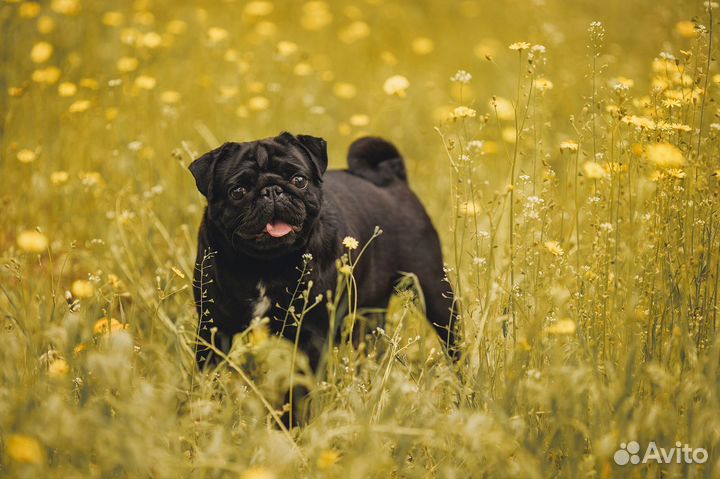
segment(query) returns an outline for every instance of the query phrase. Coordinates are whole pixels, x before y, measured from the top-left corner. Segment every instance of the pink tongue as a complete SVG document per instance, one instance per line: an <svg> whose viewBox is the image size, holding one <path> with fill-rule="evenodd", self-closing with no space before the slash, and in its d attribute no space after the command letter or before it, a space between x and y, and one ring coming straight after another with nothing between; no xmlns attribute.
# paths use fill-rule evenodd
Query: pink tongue
<svg viewBox="0 0 720 479"><path fill-rule="evenodd" d="M277 222L273 223L268 223L266 226L266 231L270 236L275 237L282 237L286 235L292 231L291 226L286 223L282 222Z"/></svg>

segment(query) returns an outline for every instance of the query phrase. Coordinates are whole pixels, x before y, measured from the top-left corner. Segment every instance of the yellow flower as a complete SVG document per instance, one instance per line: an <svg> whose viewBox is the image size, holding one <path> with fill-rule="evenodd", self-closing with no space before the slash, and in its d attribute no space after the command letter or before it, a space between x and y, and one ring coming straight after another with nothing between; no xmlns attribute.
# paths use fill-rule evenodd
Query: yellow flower
<svg viewBox="0 0 720 479"><path fill-rule="evenodd" d="M400 75L394 75L385 80L383 87L384 92L389 95L396 95L400 97L406 97L406 91L409 87L410 84L408 79L404 76Z"/></svg>
<svg viewBox="0 0 720 479"><path fill-rule="evenodd" d="M125 330L128 328L128 324L124 324L120 323L117 319L113 318L108 319L104 317L100 319L94 324L93 328L93 332L95 335L110 334L119 331Z"/></svg>
<svg viewBox="0 0 720 479"><path fill-rule="evenodd" d="M594 161L587 161L582 166L584 176L591 179L600 179L606 177L608 173L600 164Z"/></svg>
<svg viewBox="0 0 720 479"><path fill-rule="evenodd" d="M42 69L38 69L33 71L31 77L34 82L39 83L53 84L57 82L61 75L61 71L57 67L52 66Z"/></svg>
<svg viewBox="0 0 720 479"><path fill-rule="evenodd" d="M79 100L74 102L70 105L70 106L68 110L70 113L78 113L86 111L90 106L91 104L92 103L88 100Z"/></svg>
<svg viewBox="0 0 720 479"><path fill-rule="evenodd" d="M26 149L22 149L18 151L16 156L18 161L22 163L30 163L36 160L37 156L35 150Z"/></svg>
<svg viewBox="0 0 720 479"><path fill-rule="evenodd" d="M16 241L19 248L25 252L34 253L41 253L47 250L48 244L48 240L46 236L38 231L30 230L25 230L18 234Z"/></svg>
<svg viewBox="0 0 720 479"><path fill-rule="evenodd" d="M53 51L53 47L50 43L43 41L37 43L32 47L30 55L31 59L34 63L43 63L50 59L52 55Z"/></svg>
<svg viewBox="0 0 720 479"><path fill-rule="evenodd" d="M159 47L162 43L162 37L156 32L152 31L145 33L142 37L141 44L147 48L153 49Z"/></svg>
<svg viewBox="0 0 720 479"><path fill-rule="evenodd" d="M123 73L126 73L134 71L138 68L139 64L138 59L133 57L123 56L117 60L116 66L118 70Z"/></svg>
<svg viewBox="0 0 720 479"><path fill-rule="evenodd" d="M563 319L557 321L545 328L548 334L559 335L569 335L574 334L576 330L576 326L575 322L570 319Z"/></svg>
<svg viewBox="0 0 720 479"><path fill-rule="evenodd" d="M563 256L564 252L564 251L560 245L559 242L552 240L553 241L548 241L544 242L544 246L549 252L555 256Z"/></svg>
<svg viewBox="0 0 720 479"><path fill-rule="evenodd" d="M69 365L65 359L61 357L58 357L50 362L48 366L48 374L52 377L60 377L64 376L68 373L70 369Z"/></svg>
<svg viewBox="0 0 720 479"><path fill-rule="evenodd" d="M419 55L426 55L433 52L434 48L434 42L430 38L424 37L418 37L413 40L411 46L413 52Z"/></svg>
<svg viewBox="0 0 720 479"><path fill-rule="evenodd" d="M57 13L68 15L77 15L80 11L81 8L78 0L52 0L51 5L51 9Z"/></svg>
<svg viewBox="0 0 720 479"><path fill-rule="evenodd" d="M228 37L228 31L222 28L218 27L209 28L207 33L209 39L211 43L218 43L224 40Z"/></svg>
<svg viewBox="0 0 720 479"><path fill-rule="evenodd" d="M40 5L35 2L23 2L20 6L18 12L21 18L34 18L38 16L40 11Z"/></svg>
<svg viewBox="0 0 720 479"><path fill-rule="evenodd" d="M561 152L565 151L570 152L577 152L579 148L579 146L577 142L570 140L565 140L560 143L560 148Z"/></svg>
<svg viewBox="0 0 720 479"><path fill-rule="evenodd" d="M311 31L318 31L331 23L333 18L328 3L321 1L307 1L302 8L302 14L300 20L301 26L305 29Z"/></svg>
<svg viewBox="0 0 720 479"><path fill-rule="evenodd" d="M141 75L136 78L134 83L136 87L146 90L151 90L155 87L157 82L155 78L150 76L145 75Z"/></svg>
<svg viewBox="0 0 720 479"><path fill-rule="evenodd" d="M182 97L180 93L176 91L168 90L162 92L160 96L161 101L168 104L176 104L180 102Z"/></svg>
<svg viewBox="0 0 720 479"><path fill-rule="evenodd" d="M501 136L503 140L504 141L508 143L515 143L517 139L517 133L514 127L508 127L510 126L503 128L501 132Z"/></svg>
<svg viewBox="0 0 720 479"><path fill-rule="evenodd" d="M258 346L264 343L268 339L270 335L268 327L265 323L261 322L252 327L249 337L249 341L252 346Z"/></svg>
<svg viewBox="0 0 720 479"><path fill-rule="evenodd" d="M644 151L644 149L642 145L637 143L633 143L631 147L631 152L634 156L639 157L643 155Z"/></svg>
<svg viewBox="0 0 720 479"><path fill-rule="evenodd" d="M454 109L452 114L452 118L455 119L468 118L472 118L476 117L476 110L465 106L459 106Z"/></svg>
<svg viewBox="0 0 720 479"><path fill-rule="evenodd" d="M352 274L353 270L351 266L346 264L344 265L343 265L339 268L339 272L344 275L346 275L348 276Z"/></svg>
<svg viewBox="0 0 720 479"><path fill-rule="evenodd" d="M40 464L44 462L45 458L45 452L39 441L33 437L25 435L10 435L5 443L6 451L9 457L16 462L32 464Z"/></svg>
<svg viewBox="0 0 720 479"><path fill-rule="evenodd" d="M337 450L332 449L321 452L317 459L316 463L318 468L323 471L330 469L334 465L340 460L341 455Z"/></svg>
<svg viewBox="0 0 720 479"><path fill-rule="evenodd" d="M342 42L349 44L357 41L367 37L370 35L370 28L368 24L362 21L357 20L353 22L345 28L341 30L338 34L338 36Z"/></svg>
<svg viewBox="0 0 720 479"><path fill-rule="evenodd" d="M508 48L515 51L521 51L530 48L530 44L527 42L516 42L511 44Z"/></svg>
<svg viewBox="0 0 720 479"><path fill-rule="evenodd" d="M243 10L243 14L250 16L265 16L270 14L274 10L274 6L272 2L268 1L251 1L246 4Z"/></svg>
<svg viewBox="0 0 720 479"><path fill-rule="evenodd" d="M697 36L697 32L695 28L695 24L691 21L687 20L683 20L676 23L675 28L676 32L682 37L687 38L694 38Z"/></svg>
<svg viewBox="0 0 720 479"><path fill-rule="evenodd" d="M359 244L358 240L350 236L346 236L342 241L342 244L350 250L356 250L359 245Z"/></svg>
<svg viewBox="0 0 720 479"><path fill-rule="evenodd" d="M280 54L284 56L289 56L298 51L298 47L297 43L289 41L280 41L277 45L277 49Z"/></svg>
<svg viewBox="0 0 720 479"><path fill-rule="evenodd" d="M43 16L38 19L37 24L38 31L43 34L49 34L54 30L55 26L55 22L52 17L47 16Z"/></svg>
<svg viewBox="0 0 720 479"><path fill-rule="evenodd" d="M93 296L95 289L93 285L90 281L80 279L73 282L70 289L73 295L78 298L89 298Z"/></svg>
<svg viewBox="0 0 720 479"><path fill-rule="evenodd" d="M58 85L58 94L63 97L67 97L74 96L77 91L77 87L74 83L68 82L63 82Z"/></svg>
<svg viewBox="0 0 720 479"><path fill-rule="evenodd" d="M515 113L515 109L512 103L508 100L502 97L493 97L489 102L489 106L492 111L496 113L497 117L501 120L510 120L514 119Z"/></svg>
<svg viewBox="0 0 720 479"><path fill-rule="evenodd" d="M351 83L343 82L334 83L333 90L334 95L340 98L346 99L350 99L356 96L357 92L356 86Z"/></svg>
<svg viewBox="0 0 720 479"><path fill-rule="evenodd" d="M368 126L370 123L370 117L366 115L359 113L360 114L352 115L350 118L350 124L353 126Z"/></svg>
<svg viewBox="0 0 720 479"><path fill-rule="evenodd" d="M84 78L80 80L79 84L81 87L86 88L92 90L97 90L99 87L99 82L96 80L92 78Z"/></svg>
<svg viewBox="0 0 720 479"><path fill-rule="evenodd" d="M123 13L115 11L108 11L103 14L102 19L102 23L107 26L116 27L122 24L124 20L124 17Z"/></svg>
<svg viewBox="0 0 720 479"><path fill-rule="evenodd" d="M669 143L659 143L657 144L648 145L645 152L647 160L649 161L659 168L665 169L682 168L685 164L685 159L683 154L679 148Z"/></svg>
<svg viewBox="0 0 720 479"><path fill-rule="evenodd" d="M65 183L69 178L69 174L65 171L56 171L52 173L51 172L50 179L51 183L56 186L58 186Z"/></svg>
<svg viewBox="0 0 720 479"><path fill-rule="evenodd" d="M553 89L554 86L552 82L548 79L543 77L538 77L534 82L536 90L537 89L542 92L547 91Z"/></svg>
<svg viewBox="0 0 720 479"><path fill-rule="evenodd" d="M187 30L187 24L184 20L174 19L169 21L166 27L166 31L171 34L175 35L179 35L183 33Z"/></svg>
<svg viewBox="0 0 720 479"><path fill-rule="evenodd" d="M247 469L240 475L240 479L276 479L277 476L271 471L261 466L255 466Z"/></svg>
<svg viewBox="0 0 720 479"><path fill-rule="evenodd" d="M266 97L262 96L253 96L248 101L248 106L251 110L256 111L260 111L264 110L268 108L270 103Z"/></svg>

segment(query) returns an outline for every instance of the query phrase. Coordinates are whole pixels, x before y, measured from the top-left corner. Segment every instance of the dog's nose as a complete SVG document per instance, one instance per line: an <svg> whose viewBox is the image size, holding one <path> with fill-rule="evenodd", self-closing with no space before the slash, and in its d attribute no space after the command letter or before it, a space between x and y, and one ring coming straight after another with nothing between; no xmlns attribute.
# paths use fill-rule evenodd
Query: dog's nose
<svg viewBox="0 0 720 479"><path fill-rule="evenodd" d="M262 197L273 199L279 197L283 192L283 188L277 185L270 185L261 189L260 193Z"/></svg>

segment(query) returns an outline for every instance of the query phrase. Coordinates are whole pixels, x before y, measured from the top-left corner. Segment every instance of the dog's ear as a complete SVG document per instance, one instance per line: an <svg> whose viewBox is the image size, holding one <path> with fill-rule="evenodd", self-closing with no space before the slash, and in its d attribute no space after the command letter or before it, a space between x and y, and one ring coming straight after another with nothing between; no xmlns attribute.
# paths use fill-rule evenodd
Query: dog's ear
<svg viewBox="0 0 720 479"><path fill-rule="evenodd" d="M298 145L307 153L311 160L314 168L320 179L327 169L328 163L327 143L324 139L307 135L299 135L295 136L287 132L282 132L279 137Z"/></svg>
<svg viewBox="0 0 720 479"><path fill-rule="evenodd" d="M197 189L208 199L212 190L213 177L216 163L224 156L228 143L224 143L223 145L206 153L192 162L188 167L195 180Z"/></svg>

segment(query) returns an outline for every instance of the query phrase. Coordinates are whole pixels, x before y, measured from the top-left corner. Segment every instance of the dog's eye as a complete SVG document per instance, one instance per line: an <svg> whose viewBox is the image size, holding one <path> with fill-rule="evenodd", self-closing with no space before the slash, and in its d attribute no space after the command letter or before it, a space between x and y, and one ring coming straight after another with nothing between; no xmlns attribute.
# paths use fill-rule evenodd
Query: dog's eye
<svg viewBox="0 0 720 479"><path fill-rule="evenodd" d="M233 200L238 200L242 198L245 194L247 190L243 187L235 187L230 190L229 195Z"/></svg>
<svg viewBox="0 0 720 479"><path fill-rule="evenodd" d="M308 186L308 179L302 176L299 175L292 178L291 182L294 186L298 188L303 189Z"/></svg>

